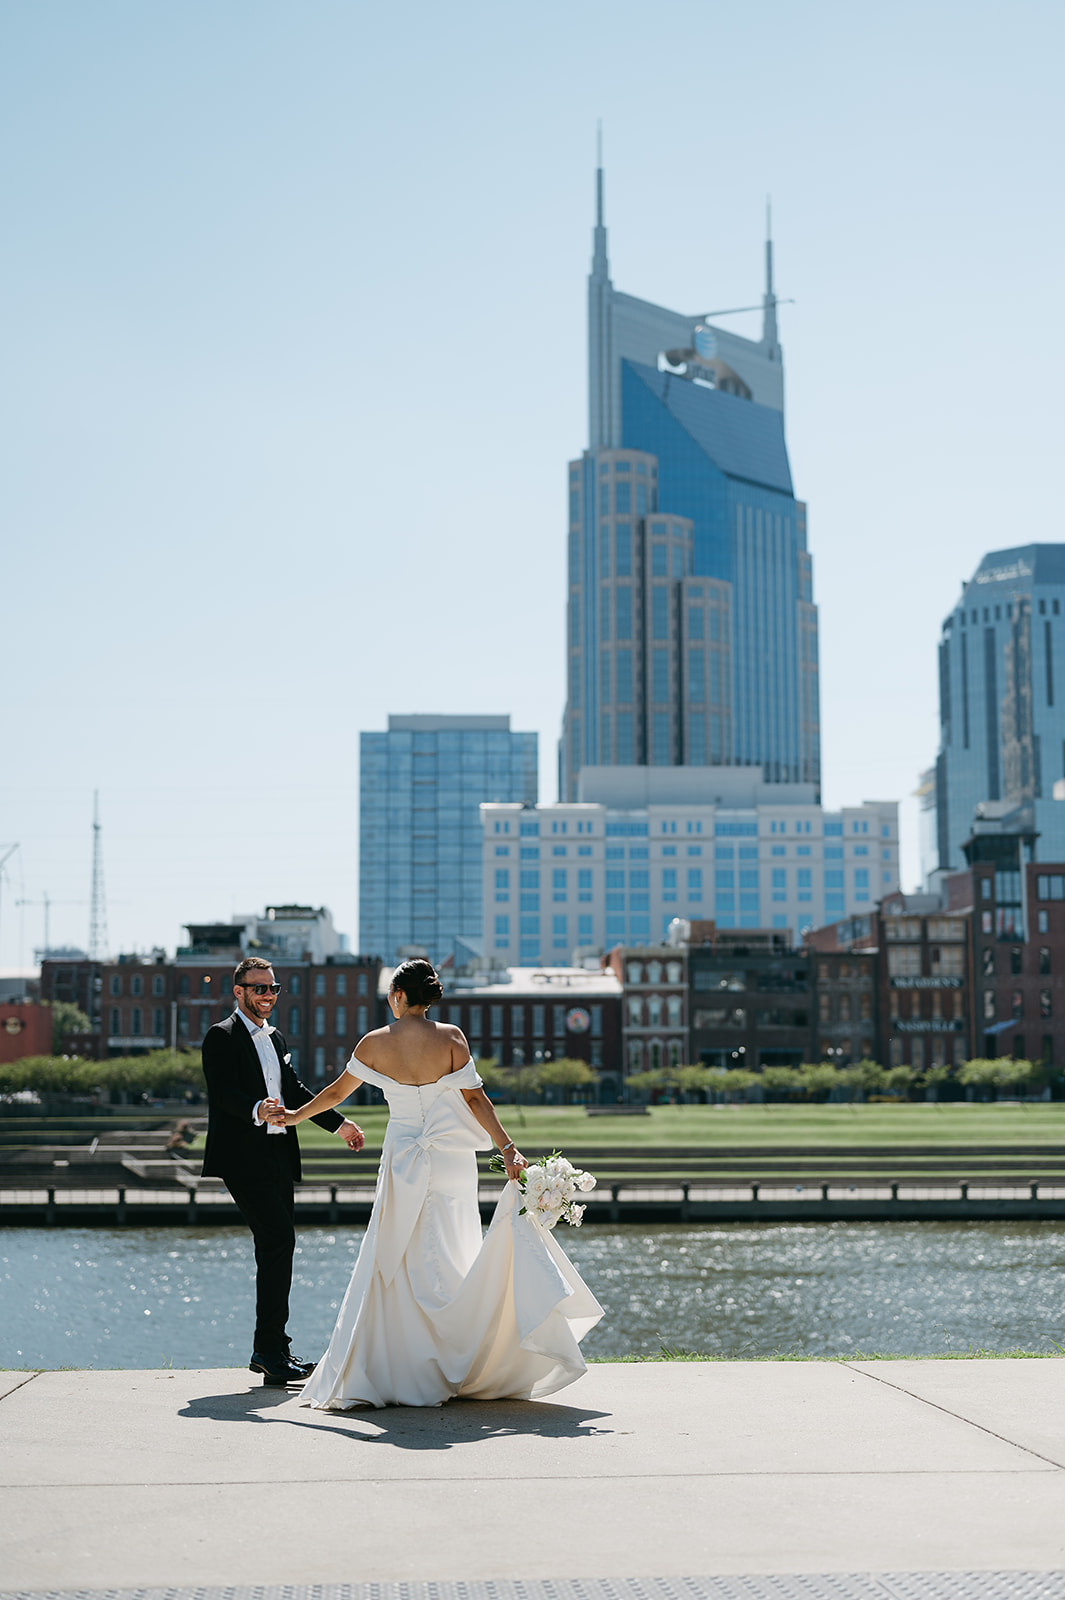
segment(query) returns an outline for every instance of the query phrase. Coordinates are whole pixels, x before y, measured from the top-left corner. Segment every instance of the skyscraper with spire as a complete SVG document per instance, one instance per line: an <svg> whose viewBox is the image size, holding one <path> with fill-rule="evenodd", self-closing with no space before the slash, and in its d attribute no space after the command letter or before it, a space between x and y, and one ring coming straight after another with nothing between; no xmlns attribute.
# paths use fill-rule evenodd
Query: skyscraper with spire
<svg viewBox="0 0 1065 1600"><path fill-rule="evenodd" d="M743 339L711 320L726 313L682 314L619 292L610 281L601 161L596 173L596 217L588 292L589 443L581 458L569 464L567 699L560 753L560 796L577 800L581 769L606 766L738 766L758 768L764 783L820 786L818 643L804 505L794 495L784 435L783 357L778 337L771 233L767 225L762 337Z"/></svg>

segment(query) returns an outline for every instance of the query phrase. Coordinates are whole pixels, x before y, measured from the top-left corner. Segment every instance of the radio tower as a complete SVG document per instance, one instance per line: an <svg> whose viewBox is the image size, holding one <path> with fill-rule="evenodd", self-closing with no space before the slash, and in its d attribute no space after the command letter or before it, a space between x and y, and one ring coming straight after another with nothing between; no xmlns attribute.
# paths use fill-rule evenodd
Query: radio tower
<svg viewBox="0 0 1065 1600"><path fill-rule="evenodd" d="M99 819L98 791L94 791L92 879L89 939L89 957L96 962L106 960L108 941L105 894L102 855L101 825Z"/></svg>

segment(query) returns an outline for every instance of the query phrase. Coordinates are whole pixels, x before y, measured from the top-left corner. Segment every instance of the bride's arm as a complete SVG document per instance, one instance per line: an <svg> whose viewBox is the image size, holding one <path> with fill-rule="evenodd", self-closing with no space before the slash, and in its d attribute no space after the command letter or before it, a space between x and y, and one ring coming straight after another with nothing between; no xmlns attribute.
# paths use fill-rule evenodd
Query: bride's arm
<svg viewBox="0 0 1065 1600"><path fill-rule="evenodd" d="M346 1068L338 1078L307 1103L294 1111L280 1106L274 1111L268 1111L268 1120L276 1126L292 1126L333 1108L348 1098L361 1085L362 1081Z"/></svg>
<svg viewBox="0 0 1065 1600"><path fill-rule="evenodd" d="M482 1087L461 1091L473 1116L499 1148L503 1156L507 1178L516 1179L528 1163L508 1137L499 1120L491 1101Z"/></svg>

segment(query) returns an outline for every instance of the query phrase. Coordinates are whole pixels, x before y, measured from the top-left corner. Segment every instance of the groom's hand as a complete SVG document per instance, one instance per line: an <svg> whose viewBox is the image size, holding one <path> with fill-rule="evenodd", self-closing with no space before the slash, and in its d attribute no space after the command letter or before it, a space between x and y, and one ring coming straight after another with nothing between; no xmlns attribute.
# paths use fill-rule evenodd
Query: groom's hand
<svg viewBox="0 0 1065 1600"><path fill-rule="evenodd" d="M344 1140L350 1150L356 1153L362 1149L365 1141L364 1135L361 1129L351 1121L345 1120L336 1131L338 1137Z"/></svg>

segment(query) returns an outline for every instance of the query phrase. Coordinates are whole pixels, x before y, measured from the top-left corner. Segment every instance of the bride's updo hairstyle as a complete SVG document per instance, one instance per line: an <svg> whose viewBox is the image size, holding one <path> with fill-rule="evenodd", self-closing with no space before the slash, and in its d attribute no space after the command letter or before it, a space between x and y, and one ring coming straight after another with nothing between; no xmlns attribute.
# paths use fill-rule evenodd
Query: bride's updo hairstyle
<svg viewBox="0 0 1065 1600"><path fill-rule="evenodd" d="M435 970L429 960L418 958L403 962L394 972L391 982L392 991L402 991L411 1007L431 1006L442 998L444 990Z"/></svg>

